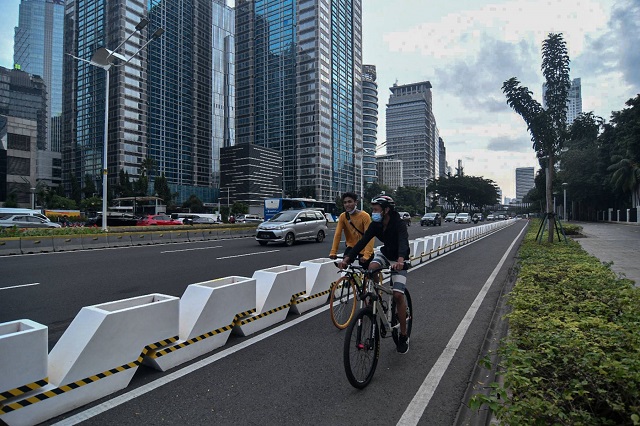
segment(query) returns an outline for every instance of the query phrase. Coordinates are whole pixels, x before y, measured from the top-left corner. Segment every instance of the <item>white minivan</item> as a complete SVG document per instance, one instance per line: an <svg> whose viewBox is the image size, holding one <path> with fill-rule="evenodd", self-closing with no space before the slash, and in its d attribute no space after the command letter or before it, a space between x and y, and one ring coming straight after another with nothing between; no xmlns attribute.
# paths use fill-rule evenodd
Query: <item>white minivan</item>
<svg viewBox="0 0 640 426"><path fill-rule="evenodd" d="M18 208L12 208L0 207L0 217L4 216L15 215L30 216L34 216L47 222L50 222L50 219L45 216L41 211L32 209Z"/></svg>

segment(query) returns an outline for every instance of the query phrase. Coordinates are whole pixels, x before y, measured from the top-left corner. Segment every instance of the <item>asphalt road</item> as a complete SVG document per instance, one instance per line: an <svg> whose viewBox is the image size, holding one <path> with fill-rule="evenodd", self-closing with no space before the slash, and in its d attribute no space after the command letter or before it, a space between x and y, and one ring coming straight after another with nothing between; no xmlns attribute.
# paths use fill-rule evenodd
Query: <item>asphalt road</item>
<svg viewBox="0 0 640 426"><path fill-rule="evenodd" d="M378 424L396 424L407 412L422 424L435 425L454 424L486 337L497 304L509 274L525 222L518 223L408 272L414 307L414 321L410 352L406 355L398 355L390 338L382 341L380 361L373 382L363 391L354 390L343 375L342 354L344 334L332 326L325 308L298 317L290 316L286 322L256 336L232 337L227 345L191 364L163 373L141 367L130 386L124 391L56 419L51 424L78 415L89 417L85 424L353 424L363 422ZM0 258L0 322L28 318L49 326L50 347L55 343L81 307L151 293L163 293L180 297L188 284L231 275L251 276L255 270L285 264L298 264L302 261L327 256L331 241L301 243L288 247L269 245L263 248L251 239L230 240L6 257ZM472 225L446 224L436 228L409 227L410 239ZM40 284L8 289L4 288L33 283ZM496 269L504 255L505 263Z"/></svg>

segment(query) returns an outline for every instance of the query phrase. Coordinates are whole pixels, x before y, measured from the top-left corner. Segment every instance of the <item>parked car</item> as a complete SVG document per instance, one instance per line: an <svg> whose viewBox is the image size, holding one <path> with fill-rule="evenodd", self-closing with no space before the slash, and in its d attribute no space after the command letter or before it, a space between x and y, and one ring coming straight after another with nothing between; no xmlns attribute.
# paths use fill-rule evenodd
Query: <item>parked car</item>
<svg viewBox="0 0 640 426"><path fill-rule="evenodd" d="M410 213L406 212L398 212L400 216L400 218L406 222L407 226L411 226L411 217Z"/></svg>
<svg viewBox="0 0 640 426"><path fill-rule="evenodd" d="M15 226L19 228L59 228L62 226L58 223L52 222L46 218L46 220L34 215L24 214L18 215L8 215L0 216L0 227L5 228L13 227Z"/></svg>
<svg viewBox="0 0 640 426"><path fill-rule="evenodd" d="M327 220L321 211L313 210L286 210L278 213L267 221L260 224L256 229L256 239L260 245L265 246L269 242L274 242L283 243L288 246L293 245L295 241L304 240L314 240L322 243L328 231Z"/></svg>
<svg viewBox="0 0 640 426"><path fill-rule="evenodd" d="M469 213L465 213L463 212L457 214L454 220L454 223L470 223L470 218Z"/></svg>
<svg viewBox="0 0 640 426"><path fill-rule="evenodd" d="M264 221L263 220L260 216L252 214L248 214L240 216L236 217L236 222L239 223L261 223Z"/></svg>
<svg viewBox="0 0 640 426"><path fill-rule="evenodd" d="M453 213L448 213L445 217L445 222L450 222L454 221L456 217L456 213L451 212Z"/></svg>
<svg viewBox="0 0 640 426"><path fill-rule="evenodd" d="M172 219L171 216L162 214L160 215L149 215L137 221L137 226L161 226L184 225L181 221L176 219Z"/></svg>
<svg viewBox="0 0 640 426"><path fill-rule="evenodd" d="M421 226L431 226L429 225L437 226L441 226L442 224L442 219L440 213L427 213L422 217L420 222Z"/></svg>

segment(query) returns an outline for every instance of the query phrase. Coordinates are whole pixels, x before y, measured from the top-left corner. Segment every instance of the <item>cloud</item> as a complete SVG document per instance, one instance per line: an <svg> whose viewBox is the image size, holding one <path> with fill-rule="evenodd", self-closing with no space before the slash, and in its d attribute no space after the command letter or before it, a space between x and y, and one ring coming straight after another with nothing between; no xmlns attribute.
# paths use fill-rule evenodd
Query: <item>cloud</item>
<svg viewBox="0 0 640 426"><path fill-rule="evenodd" d="M434 82L443 91L463 99L465 103L474 108L481 109L483 113L506 112L510 110L501 89L503 82L514 76L518 77L521 81L536 81L536 68L531 67L531 63L539 62L537 48L531 43L523 40L517 43L512 43L498 40L485 36L477 55L462 59L455 60L445 66L436 68Z"/></svg>
<svg viewBox="0 0 640 426"><path fill-rule="evenodd" d="M490 140L486 148L491 151L525 152L531 152L532 150L531 144L532 145L531 141L525 138L499 137L495 137Z"/></svg>

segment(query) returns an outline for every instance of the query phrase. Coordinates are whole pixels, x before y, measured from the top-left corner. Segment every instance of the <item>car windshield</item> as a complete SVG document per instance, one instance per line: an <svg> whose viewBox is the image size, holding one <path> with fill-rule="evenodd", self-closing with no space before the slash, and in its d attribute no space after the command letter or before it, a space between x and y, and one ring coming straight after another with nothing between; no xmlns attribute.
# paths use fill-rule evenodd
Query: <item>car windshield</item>
<svg viewBox="0 0 640 426"><path fill-rule="evenodd" d="M449 217L454 217L457 215L454 213L450 213L446 216Z"/></svg>
<svg viewBox="0 0 640 426"><path fill-rule="evenodd" d="M424 216L424 217L431 218L435 217L437 215L434 213L426 213Z"/></svg>
<svg viewBox="0 0 640 426"><path fill-rule="evenodd" d="M464 217L468 216L468 213L459 213L458 216L462 216Z"/></svg>
<svg viewBox="0 0 640 426"><path fill-rule="evenodd" d="M294 211L284 211L277 214L270 219L269 222L289 222L293 220L296 216L298 212Z"/></svg>

